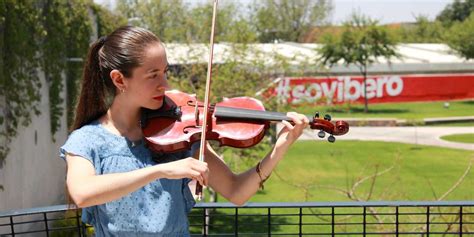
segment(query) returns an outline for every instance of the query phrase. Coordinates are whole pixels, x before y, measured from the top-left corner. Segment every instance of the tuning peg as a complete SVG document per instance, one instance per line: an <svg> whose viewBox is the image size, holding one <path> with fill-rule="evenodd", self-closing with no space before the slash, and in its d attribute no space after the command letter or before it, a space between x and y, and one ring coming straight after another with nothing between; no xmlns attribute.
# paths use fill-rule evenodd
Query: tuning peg
<svg viewBox="0 0 474 237"><path fill-rule="evenodd" d="M321 129L318 133L318 137L323 138L325 137L325 132L322 130Z"/></svg>
<svg viewBox="0 0 474 237"><path fill-rule="evenodd" d="M327 113L324 117L324 120L331 121L331 116L328 114Z"/></svg>
<svg viewBox="0 0 474 237"><path fill-rule="evenodd" d="M336 139L332 134L328 137L328 141L331 143L334 143Z"/></svg>
<svg viewBox="0 0 474 237"><path fill-rule="evenodd" d="M316 112L314 117L317 118L319 118L320 117L319 112Z"/></svg>

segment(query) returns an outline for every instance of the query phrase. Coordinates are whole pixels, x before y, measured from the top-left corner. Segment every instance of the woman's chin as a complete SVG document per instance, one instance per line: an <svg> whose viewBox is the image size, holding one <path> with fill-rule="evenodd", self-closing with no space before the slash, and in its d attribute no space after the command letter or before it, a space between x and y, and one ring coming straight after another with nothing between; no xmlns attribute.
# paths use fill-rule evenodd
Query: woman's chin
<svg viewBox="0 0 474 237"><path fill-rule="evenodd" d="M163 103L163 101L159 101L161 102L154 103L144 107L145 108L152 110L156 110L162 107Z"/></svg>

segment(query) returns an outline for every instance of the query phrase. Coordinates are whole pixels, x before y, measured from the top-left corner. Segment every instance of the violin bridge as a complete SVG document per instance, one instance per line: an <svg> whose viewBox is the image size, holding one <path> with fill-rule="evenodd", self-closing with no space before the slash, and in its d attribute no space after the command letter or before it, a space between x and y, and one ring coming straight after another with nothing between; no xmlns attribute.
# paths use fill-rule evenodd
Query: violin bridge
<svg viewBox="0 0 474 237"><path fill-rule="evenodd" d="M195 103L195 120L196 126L200 126L199 123L199 114L200 116L198 105L199 104Z"/></svg>

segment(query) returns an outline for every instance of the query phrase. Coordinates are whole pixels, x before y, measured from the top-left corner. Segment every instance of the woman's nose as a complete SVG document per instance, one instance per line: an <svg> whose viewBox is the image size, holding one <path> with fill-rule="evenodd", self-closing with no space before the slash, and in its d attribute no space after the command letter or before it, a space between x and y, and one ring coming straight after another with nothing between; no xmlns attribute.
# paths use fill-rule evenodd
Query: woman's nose
<svg viewBox="0 0 474 237"><path fill-rule="evenodd" d="M169 85L167 80L163 80L160 84L157 89L160 90L160 89L164 91L165 90L170 89Z"/></svg>
<svg viewBox="0 0 474 237"><path fill-rule="evenodd" d="M161 85L157 87L157 91L162 92L167 91L165 90L169 89L168 85Z"/></svg>

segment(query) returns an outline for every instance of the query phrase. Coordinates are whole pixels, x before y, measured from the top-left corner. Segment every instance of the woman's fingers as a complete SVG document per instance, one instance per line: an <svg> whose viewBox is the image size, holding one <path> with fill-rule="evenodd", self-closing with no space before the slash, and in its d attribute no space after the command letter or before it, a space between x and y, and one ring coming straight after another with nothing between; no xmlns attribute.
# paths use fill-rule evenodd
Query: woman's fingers
<svg viewBox="0 0 474 237"><path fill-rule="evenodd" d="M305 115L294 112L289 112L288 111L287 116L290 117L295 125L301 125L305 126L309 123L309 119Z"/></svg>
<svg viewBox="0 0 474 237"><path fill-rule="evenodd" d="M201 185L206 186L207 186L208 182L209 171L207 163L197 160L193 158L188 158L193 160L190 162L192 163L191 168L192 177L190 178L197 180Z"/></svg>
<svg viewBox="0 0 474 237"><path fill-rule="evenodd" d="M207 170L206 172L197 172L196 170L196 174L193 177L193 179L197 180L202 186L207 186L208 184L208 174Z"/></svg>
<svg viewBox="0 0 474 237"><path fill-rule="evenodd" d="M287 117L290 117L295 126L296 126L302 123L298 117L296 113L292 112L288 112L287 115Z"/></svg>
<svg viewBox="0 0 474 237"><path fill-rule="evenodd" d="M198 172L196 171L194 171L190 178L197 181L197 183L198 181L200 185L205 186L205 180L203 176Z"/></svg>
<svg viewBox="0 0 474 237"><path fill-rule="evenodd" d="M283 120L282 122L285 126L285 128L289 129L287 130L292 130L294 127L290 122Z"/></svg>
<svg viewBox="0 0 474 237"><path fill-rule="evenodd" d="M294 141L295 140L302 134L305 127L309 124L309 120L305 115L293 112L287 112L287 117L291 118L293 124L290 124L290 123L286 121L282 121L282 122L285 126L282 130L280 134L283 134L288 133L287 137L290 141Z"/></svg>

